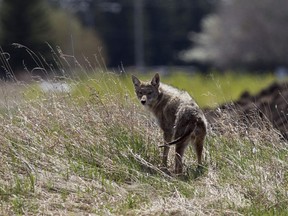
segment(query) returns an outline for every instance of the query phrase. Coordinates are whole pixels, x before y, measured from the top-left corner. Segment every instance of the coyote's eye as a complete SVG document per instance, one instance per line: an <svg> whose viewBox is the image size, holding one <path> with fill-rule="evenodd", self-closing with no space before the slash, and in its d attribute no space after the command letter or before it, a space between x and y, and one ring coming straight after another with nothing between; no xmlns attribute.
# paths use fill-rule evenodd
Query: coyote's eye
<svg viewBox="0 0 288 216"><path fill-rule="evenodd" d="M153 92L148 92L147 95L152 95Z"/></svg>
<svg viewBox="0 0 288 216"><path fill-rule="evenodd" d="M138 94L141 95L142 95L142 91L138 91Z"/></svg>

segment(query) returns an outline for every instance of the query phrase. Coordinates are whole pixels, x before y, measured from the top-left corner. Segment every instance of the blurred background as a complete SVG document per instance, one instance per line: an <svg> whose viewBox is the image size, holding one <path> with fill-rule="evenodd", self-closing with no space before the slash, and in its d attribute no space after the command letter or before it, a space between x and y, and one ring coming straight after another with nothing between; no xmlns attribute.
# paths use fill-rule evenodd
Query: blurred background
<svg viewBox="0 0 288 216"><path fill-rule="evenodd" d="M126 0L0 0L0 27L1 65L0 74L2 78L9 77L10 73L22 74L28 71L56 71L66 67L72 68L88 64L92 68L101 66L109 68L123 68L127 70L148 71L152 68L159 67L164 70L179 68L187 71L240 70L255 72L275 71L281 76L287 75L288 59L288 0L260 0Z"/></svg>

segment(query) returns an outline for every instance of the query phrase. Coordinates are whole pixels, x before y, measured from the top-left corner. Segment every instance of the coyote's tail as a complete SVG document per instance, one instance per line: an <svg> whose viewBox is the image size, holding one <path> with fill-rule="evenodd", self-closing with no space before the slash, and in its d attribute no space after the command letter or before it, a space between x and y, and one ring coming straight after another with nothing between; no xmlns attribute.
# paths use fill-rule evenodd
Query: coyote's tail
<svg viewBox="0 0 288 216"><path fill-rule="evenodd" d="M167 147L173 145L178 145L176 144L182 143L188 139L188 138L191 134L196 128L196 124L189 124L186 128L184 134L176 139L163 145L157 146L160 147Z"/></svg>
<svg viewBox="0 0 288 216"><path fill-rule="evenodd" d="M187 125L183 134L174 140L170 142L163 144L165 145L161 145L158 147L168 147L172 145L176 145L184 142L191 136L194 134L195 136L203 134L206 134L206 131L207 123L200 118L196 118L195 121L190 121Z"/></svg>

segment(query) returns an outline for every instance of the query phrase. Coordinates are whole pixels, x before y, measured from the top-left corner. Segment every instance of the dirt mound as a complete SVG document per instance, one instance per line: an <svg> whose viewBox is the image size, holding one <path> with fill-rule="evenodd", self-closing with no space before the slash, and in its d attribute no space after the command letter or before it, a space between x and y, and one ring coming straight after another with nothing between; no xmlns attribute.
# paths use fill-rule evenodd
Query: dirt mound
<svg viewBox="0 0 288 216"><path fill-rule="evenodd" d="M252 95L248 92L244 92L241 96L239 100L221 105L217 108L212 110L206 108L205 113L209 122L211 123L212 127L217 125L219 118L220 119L224 112L226 116L228 113L233 122L234 119L238 123L242 123L250 126L255 124L255 120L260 118L262 120L267 122L267 120L272 124L274 128L278 130L287 141L288 139L288 82L284 83L275 83L260 92L256 95Z"/></svg>

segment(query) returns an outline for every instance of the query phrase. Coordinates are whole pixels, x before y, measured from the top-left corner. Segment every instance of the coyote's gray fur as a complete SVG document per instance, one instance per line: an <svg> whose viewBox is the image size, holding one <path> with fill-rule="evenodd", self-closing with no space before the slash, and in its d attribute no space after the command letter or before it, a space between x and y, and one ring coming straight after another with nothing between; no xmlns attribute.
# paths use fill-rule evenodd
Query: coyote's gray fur
<svg viewBox="0 0 288 216"><path fill-rule="evenodd" d="M170 145L176 144L175 151L176 151L175 158L175 173L179 174L183 172L183 168L182 159L185 149L190 142L193 143L196 151L198 162L198 166L201 165L202 154L204 141L207 129L207 122L205 116L196 103L187 92L179 90L171 86L160 83L160 77L158 73L156 73L151 82L143 82L133 75L132 76L132 80L134 84L136 94L142 105L144 105L147 109L153 113L157 120L159 125L164 133L164 140L165 144L159 147L164 147L163 154L163 165L167 168L167 162Z"/></svg>

